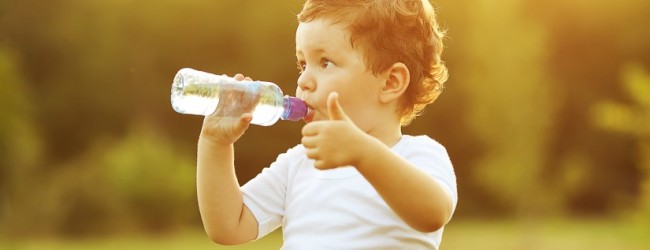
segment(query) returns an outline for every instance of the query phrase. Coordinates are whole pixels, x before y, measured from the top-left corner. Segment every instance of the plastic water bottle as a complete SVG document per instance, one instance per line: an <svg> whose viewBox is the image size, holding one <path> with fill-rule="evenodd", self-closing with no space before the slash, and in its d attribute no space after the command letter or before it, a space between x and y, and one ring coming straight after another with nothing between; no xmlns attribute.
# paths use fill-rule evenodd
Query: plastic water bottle
<svg viewBox="0 0 650 250"><path fill-rule="evenodd" d="M227 76L212 74L188 68L184 68L178 71L172 83L171 96L171 103L174 110L179 113L207 116L213 114L223 117L239 117L245 113L252 113L251 123L264 126L269 126L276 123L279 119L297 121L306 117L310 110L300 98L284 96L280 88L275 83L260 81L239 81Z"/></svg>

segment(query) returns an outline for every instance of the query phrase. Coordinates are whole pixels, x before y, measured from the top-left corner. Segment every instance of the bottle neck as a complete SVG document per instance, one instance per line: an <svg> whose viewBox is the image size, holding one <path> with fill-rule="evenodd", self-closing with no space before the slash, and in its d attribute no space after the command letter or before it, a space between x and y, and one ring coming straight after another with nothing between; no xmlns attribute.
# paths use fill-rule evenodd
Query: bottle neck
<svg viewBox="0 0 650 250"><path fill-rule="evenodd" d="M287 96L284 96L283 101L283 105L284 111L280 118L283 120L297 121L305 118L309 112L309 109L304 101L299 98Z"/></svg>

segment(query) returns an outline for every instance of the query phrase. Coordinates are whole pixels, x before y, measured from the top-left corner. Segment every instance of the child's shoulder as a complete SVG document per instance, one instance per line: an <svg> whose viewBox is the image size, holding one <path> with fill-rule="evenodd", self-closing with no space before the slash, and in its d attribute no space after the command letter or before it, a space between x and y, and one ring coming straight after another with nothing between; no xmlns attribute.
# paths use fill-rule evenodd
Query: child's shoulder
<svg viewBox="0 0 650 250"><path fill-rule="evenodd" d="M400 144L405 144L409 146L409 147L414 146L427 146L444 149L444 146L440 143L427 135L403 135L401 140L398 142L398 146Z"/></svg>
<svg viewBox="0 0 650 250"><path fill-rule="evenodd" d="M416 136L408 135L403 135L401 140L393 147L393 151L405 157L420 156L426 156L445 160L449 158L448 153L446 149L442 144L437 141L426 135L420 135Z"/></svg>

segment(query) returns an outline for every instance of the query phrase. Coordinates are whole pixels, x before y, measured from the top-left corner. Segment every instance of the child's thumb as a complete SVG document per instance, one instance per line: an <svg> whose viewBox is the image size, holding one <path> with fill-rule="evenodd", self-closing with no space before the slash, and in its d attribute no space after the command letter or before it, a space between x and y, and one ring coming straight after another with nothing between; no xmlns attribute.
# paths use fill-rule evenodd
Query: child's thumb
<svg viewBox="0 0 650 250"><path fill-rule="evenodd" d="M350 120L349 118L340 105L338 98L338 93L336 92L332 92L328 97L327 103L330 120Z"/></svg>

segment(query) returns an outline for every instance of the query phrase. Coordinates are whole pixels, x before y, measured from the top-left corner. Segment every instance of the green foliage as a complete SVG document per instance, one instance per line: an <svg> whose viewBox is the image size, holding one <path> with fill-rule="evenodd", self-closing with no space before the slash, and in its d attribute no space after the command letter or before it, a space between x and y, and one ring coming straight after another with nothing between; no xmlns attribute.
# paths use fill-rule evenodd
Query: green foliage
<svg viewBox="0 0 650 250"><path fill-rule="evenodd" d="M102 174L106 181L108 195L115 197L115 202L121 206L121 211L130 215L126 217L147 229L161 230L167 229L171 226L178 226L186 224L196 218L197 213L195 193L194 170L194 161L187 155L192 155L188 149L180 149L161 133L155 132L155 128L149 125L136 125L131 131L127 138L98 157Z"/></svg>
<svg viewBox="0 0 650 250"><path fill-rule="evenodd" d="M467 102L470 107L466 114L472 131L480 139L486 154L478 160L476 168L471 178L479 184L482 189L490 193L492 203L506 213L528 213L535 209L541 209L550 202L539 200L532 200L528 197L548 197L545 190L541 189L540 176L546 154L544 147L548 142L549 126L552 122L555 107L550 101L552 94L548 77L544 75L542 63L545 59L544 48L546 39L544 31L539 23L521 16L522 0L499 1L499 5L484 1L472 1L469 16L472 20L463 31L466 35L460 43L465 49L462 53L464 59L455 70L463 72L456 75L458 82L469 97ZM496 37L499 39L483 39L487 37Z"/></svg>
<svg viewBox="0 0 650 250"><path fill-rule="evenodd" d="M16 66L15 57L6 47L0 44L0 161L0 230L6 229L2 227L14 219L12 214L24 205L23 197L30 195L33 191L28 184L22 181L28 180L32 175L36 174L35 169L41 160L41 143L34 125L34 112L29 89L22 77L21 72Z"/></svg>
<svg viewBox="0 0 650 250"><path fill-rule="evenodd" d="M7 170L9 166L20 166L23 168L28 168L38 162L40 147L38 138L34 126L34 108L28 88L14 62L14 56L0 43L0 90L0 115L0 160L2 166L2 170Z"/></svg>
<svg viewBox="0 0 650 250"><path fill-rule="evenodd" d="M632 100L633 104L624 104L613 102L603 102L593 108L592 114L596 123L603 128L621 133L634 135L637 143L638 167L643 177L639 185L639 196L636 208L636 213L633 217L640 225L644 225L650 232L650 197L650 74L640 65L636 63L632 63L623 67L622 74L626 92Z"/></svg>
<svg viewBox="0 0 650 250"><path fill-rule="evenodd" d="M98 139L89 150L74 160L60 166L35 181L26 176L15 181L31 183L32 196L22 198L24 202L23 207L17 207L12 216L17 219L8 225L14 234L39 234L60 233L77 236L116 232L126 233L132 231L166 231L197 222L198 215L196 205L193 161L189 156L189 150L179 150L163 133L157 132L153 126L143 123L133 126L125 137L117 140L111 139Z"/></svg>
<svg viewBox="0 0 650 250"><path fill-rule="evenodd" d="M457 250L479 249L484 250L553 250L562 249L581 250L604 249L629 250L645 250L650 243L650 239L644 234L635 230L631 224L617 221L603 219L595 220L577 220L549 220L534 224L511 220L454 220L446 227L440 249ZM241 245L235 246L228 246L216 245L209 240L202 231L192 231L157 237L130 235L106 239L43 239L28 241L4 242L0 241L0 248L5 249L38 250L42 249L53 250L111 250L115 249L126 250L183 250L187 249L242 250L279 249L282 244L282 233L278 230L259 240Z"/></svg>
<svg viewBox="0 0 650 250"><path fill-rule="evenodd" d="M650 75L645 71L641 65L635 63L626 65L623 69L622 78L627 95L632 99L633 103L632 105L613 102L604 102L600 103L593 108L592 115L599 126L616 131L637 135L641 140L650 136Z"/></svg>
<svg viewBox="0 0 650 250"><path fill-rule="evenodd" d="M164 230L199 222L194 192L193 158L201 118L175 114L169 105L169 87L174 74L179 68L188 67L220 74L243 73L255 79L276 82L289 95L294 93L296 77L294 49L295 16L304 1L159 1L9 0L0 2L0 228L18 234L58 233L77 234ZM457 217L469 216L585 212L607 215L608 208L625 209L632 204L647 212L650 205L648 177L648 67L650 63L649 2L637 0L611 1L514 0L498 1L441 1L435 1L442 26L449 31L443 56L452 74L441 97L405 130L408 134L426 134L445 144L456 169L460 195ZM271 127L252 126L236 146L239 179L243 184L271 162L277 155L300 141L300 123L281 122ZM620 74L622 62L639 62L625 67Z"/></svg>

